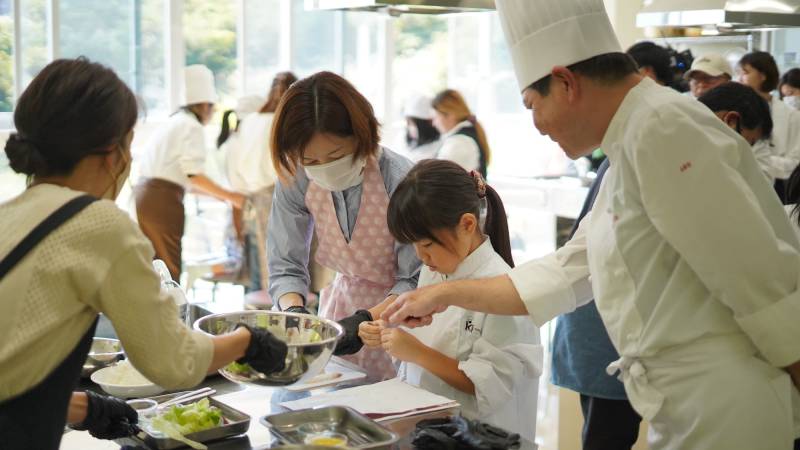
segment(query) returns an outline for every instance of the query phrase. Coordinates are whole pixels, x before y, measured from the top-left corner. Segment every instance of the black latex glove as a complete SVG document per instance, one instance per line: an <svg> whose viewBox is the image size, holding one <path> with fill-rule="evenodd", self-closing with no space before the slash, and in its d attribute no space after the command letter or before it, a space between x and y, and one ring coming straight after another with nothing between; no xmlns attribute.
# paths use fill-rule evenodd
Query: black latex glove
<svg viewBox="0 0 800 450"><path fill-rule="evenodd" d="M358 334L359 326L362 322L368 322L374 319L368 310L357 310L354 314L337 322L344 328L345 333L337 344L334 353L336 355L349 355L357 353L363 347L363 343Z"/></svg>
<svg viewBox="0 0 800 450"><path fill-rule="evenodd" d="M455 416L448 419L435 419L422 421L418 423L412 436L414 445L418 448L466 449L475 450L499 450L520 448L520 436L478 421L471 421L459 416Z"/></svg>
<svg viewBox="0 0 800 450"><path fill-rule="evenodd" d="M300 328L300 319L295 317L286 317L285 325L286 329L293 328ZM285 312L301 314L312 314L303 306L290 306L283 311Z"/></svg>
<svg viewBox="0 0 800 450"><path fill-rule="evenodd" d="M88 430L93 437L100 439L117 439L135 434L138 421L138 414L132 407L122 400L114 397L102 395L91 391L86 391L88 402L87 415L83 422L71 427L77 430Z"/></svg>
<svg viewBox="0 0 800 450"><path fill-rule="evenodd" d="M237 328L244 327L251 333L251 339L244 356L236 361L241 364L248 364L254 369L265 374L270 374L282 371L285 367L285 361L288 349L287 345L267 330L251 327L245 324L238 324Z"/></svg>

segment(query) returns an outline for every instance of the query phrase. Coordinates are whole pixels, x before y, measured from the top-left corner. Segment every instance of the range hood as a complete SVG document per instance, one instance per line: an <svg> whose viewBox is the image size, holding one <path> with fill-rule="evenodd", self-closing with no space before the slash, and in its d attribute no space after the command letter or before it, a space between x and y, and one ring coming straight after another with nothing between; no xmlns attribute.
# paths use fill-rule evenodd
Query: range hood
<svg viewBox="0 0 800 450"><path fill-rule="evenodd" d="M800 27L800 0L644 0L644 5L637 17L636 23L638 27L698 27L723 31L737 31L760 30L790 27Z"/></svg>
<svg viewBox="0 0 800 450"><path fill-rule="evenodd" d="M305 10L332 10L384 12L391 15L410 14L446 14L470 12L490 11L495 9L495 0L305 0Z"/></svg>

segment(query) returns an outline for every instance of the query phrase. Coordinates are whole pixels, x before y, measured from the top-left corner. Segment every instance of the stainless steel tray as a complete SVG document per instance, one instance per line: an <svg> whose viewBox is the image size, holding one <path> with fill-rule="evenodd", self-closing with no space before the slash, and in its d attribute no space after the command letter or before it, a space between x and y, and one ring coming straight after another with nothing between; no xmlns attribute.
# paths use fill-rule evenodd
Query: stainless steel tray
<svg viewBox="0 0 800 450"><path fill-rule="evenodd" d="M305 432L302 428L318 432L331 431L345 435L348 439L348 448L359 449L389 449L400 439L397 435L349 407L332 406L327 407L294 411L262 417L259 422L266 427L284 444L304 444Z"/></svg>
<svg viewBox="0 0 800 450"><path fill-rule="evenodd" d="M251 418L250 416L210 397L210 404L219 408L226 423L222 426L190 434L186 436L189 440L205 443L241 435L248 431ZM181 448L188 448L185 444L167 437L155 436L144 430L140 433L125 439L116 441L122 445L130 445L130 441L134 441L136 445L143 446L155 450L171 450ZM181 393L178 393L150 397L160 403L170 400Z"/></svg>

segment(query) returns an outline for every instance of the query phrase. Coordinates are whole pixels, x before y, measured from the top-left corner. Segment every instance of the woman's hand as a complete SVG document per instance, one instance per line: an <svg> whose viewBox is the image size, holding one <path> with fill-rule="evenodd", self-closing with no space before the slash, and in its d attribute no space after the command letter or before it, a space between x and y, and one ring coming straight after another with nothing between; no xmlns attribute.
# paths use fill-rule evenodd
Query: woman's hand
<svg viewBox="0 0 800 450"><path fill-rule="evenodd" d="M359 325L358 334L364 345L370 348L377 348L382 346L381 333L385 327L385 322L381 320L375 321L363 322Z"/></svg>
<svg viewBox="0 0 800 450"><path fill-rule="evenodd" d="M415 363L417 358L428 348L416 338L404 330L397 328L386 328L381 333L381 340L384 350L393 357L402 361L407 362Z"/></svg>

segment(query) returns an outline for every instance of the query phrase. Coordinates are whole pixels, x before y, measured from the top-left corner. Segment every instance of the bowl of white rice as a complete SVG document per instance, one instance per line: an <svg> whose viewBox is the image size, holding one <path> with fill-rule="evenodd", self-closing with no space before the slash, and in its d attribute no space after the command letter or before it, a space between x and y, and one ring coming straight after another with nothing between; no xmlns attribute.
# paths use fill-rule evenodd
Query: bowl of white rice
<svg viewBox="0 0 800 450"><path fill-rule="evenodd" d="M123 398L134 398L154 396L165 391L165 389L150 381L146 378L133 367L127 359L115 365L98 370L91 375L91 381L99 385L105 392L116 397Z"/></svg>

